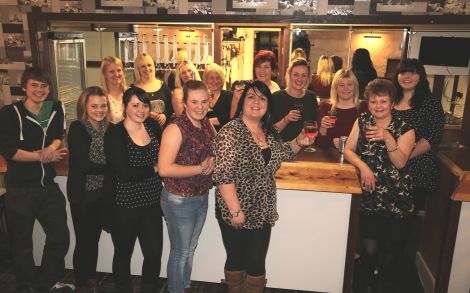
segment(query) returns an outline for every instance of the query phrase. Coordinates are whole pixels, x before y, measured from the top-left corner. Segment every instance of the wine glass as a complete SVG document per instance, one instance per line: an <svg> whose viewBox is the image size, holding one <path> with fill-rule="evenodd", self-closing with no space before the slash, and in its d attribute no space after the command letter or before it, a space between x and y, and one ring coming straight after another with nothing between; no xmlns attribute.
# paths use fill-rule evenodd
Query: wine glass
<svg viewBox="0 0 470 293"><path fill-rule="evenodd" d="M310 144L313 144L317 135L318 135L318 129L317 122L312 120L308 120L304 122L304 131L305 135L309 138L310 147L309 145L305 150L307 152L314 152L317 150Z"/></svg>
<svg viewBox="0 0 470 293"><path fill-rule="evenodd" d="M371 151L371 144L369 139L367 139L367 132L371 130L375 127L375 122L371 121L366 121L364 124L363 128L364 132L364 136L368 143L367 144L367 149L365 153L364 151L364 154L369 155L373 155Z"/></svg>
<svg viewBox="0 0 470 293"><path fill-rule="evenodd" d="M334 110L330 110L329 112L328 110L328 114L330 123L330 128L331 128L335 127L335 125L337 118L337 112Z"/></svg>
<svg viewBox="0 0 470 293"><path fill-rule="evenodd" d="M303 117L302 117L304 105L303 103L295 103L293 109L298 111L301 116L301 120Z"/></svg>

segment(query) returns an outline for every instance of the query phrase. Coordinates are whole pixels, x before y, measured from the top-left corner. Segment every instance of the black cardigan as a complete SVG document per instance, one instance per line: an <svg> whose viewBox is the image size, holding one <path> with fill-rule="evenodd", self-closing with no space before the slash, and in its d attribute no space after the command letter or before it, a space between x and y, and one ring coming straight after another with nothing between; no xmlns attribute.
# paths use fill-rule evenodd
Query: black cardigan
<svg viewBox="0 0 470 293"><path fill-rule="evenodd" d="M68 198L71 203L80 203L84 201L86 193L85 187L86 181L86 175L97 175L104 174L106 165L104 164L99 164L91 162L89 158L89 151L91 143L91 137L88 133L84 125L79 121L73 121L70 126L67 139L68 140L69 156L69 168L67 184L67 194Z"/></svg>

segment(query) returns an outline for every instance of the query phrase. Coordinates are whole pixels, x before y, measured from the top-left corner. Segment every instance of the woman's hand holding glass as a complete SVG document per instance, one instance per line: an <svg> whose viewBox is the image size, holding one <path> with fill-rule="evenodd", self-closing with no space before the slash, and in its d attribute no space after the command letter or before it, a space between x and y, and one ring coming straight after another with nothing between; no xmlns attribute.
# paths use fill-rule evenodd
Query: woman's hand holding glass
<svg viewBox="0 0 470 293"><path fill-rule="evenodd" d="M318 135L318 129L317 122L313 120L308 120L304 122L304 126L303 131L309 140L309 144L313 144L317 135ZM307 152L314 152L317 150L311 146L310 146L304 150Z"/></svg>
<svg viewBox="0 0 470 293"><path fill-rule="evenodd" d="M292 110L290 110L288 114L284 117L285 122L294 122L298 121L302 119L302 114L300 110L296 109Z"/></svg>

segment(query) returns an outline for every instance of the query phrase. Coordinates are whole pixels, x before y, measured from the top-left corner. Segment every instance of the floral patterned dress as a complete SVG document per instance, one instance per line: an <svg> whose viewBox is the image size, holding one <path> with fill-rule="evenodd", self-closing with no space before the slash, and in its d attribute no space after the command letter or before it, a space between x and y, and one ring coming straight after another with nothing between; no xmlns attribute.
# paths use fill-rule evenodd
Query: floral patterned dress
<svg viewBox="0 0 470 293"><path fill-rule="evenodd" d="M365 138L364 133L364 125L368 122L375 122L371 114L367 112L360 115L359 122L360 132L356 152L360 157L370 168L377 179L375 191L367 191L363 188L363 195L361 203L361 212L367 215L377 215L401 219L411 214L415 208L411 194L412 183L410 174L407 166L401 169L397 169L390 160L386 146L383 141L370 143L370 151L368 147L369 144ZM402 120L397 117L393 116L392 121L386 129L391 133L396 140L402 135L411 130L412 128Z"/></svg>

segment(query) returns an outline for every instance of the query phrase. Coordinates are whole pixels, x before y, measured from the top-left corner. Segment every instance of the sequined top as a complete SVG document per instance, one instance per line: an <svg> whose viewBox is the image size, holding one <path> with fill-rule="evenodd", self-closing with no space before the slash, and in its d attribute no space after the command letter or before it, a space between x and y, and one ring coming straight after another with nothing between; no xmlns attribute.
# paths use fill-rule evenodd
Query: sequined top
<svg viewBox="0 0 470 293"><path fill-rule="evenodd" d="M173 123L180 129L182 136L182 142L178 153L176 157L175 163L179 165L189 166L201 164L208 156L212 154L212 146L215 135L208 118L204 118L201 122L201 128L194 126L191 121L185 113L182 114L170 122ZM185 196L204 195L212 187L213 183L210 175L203 175L199 174L190 177L180 178L165 177L163 181L166 189L179 195Z"/></svg>

